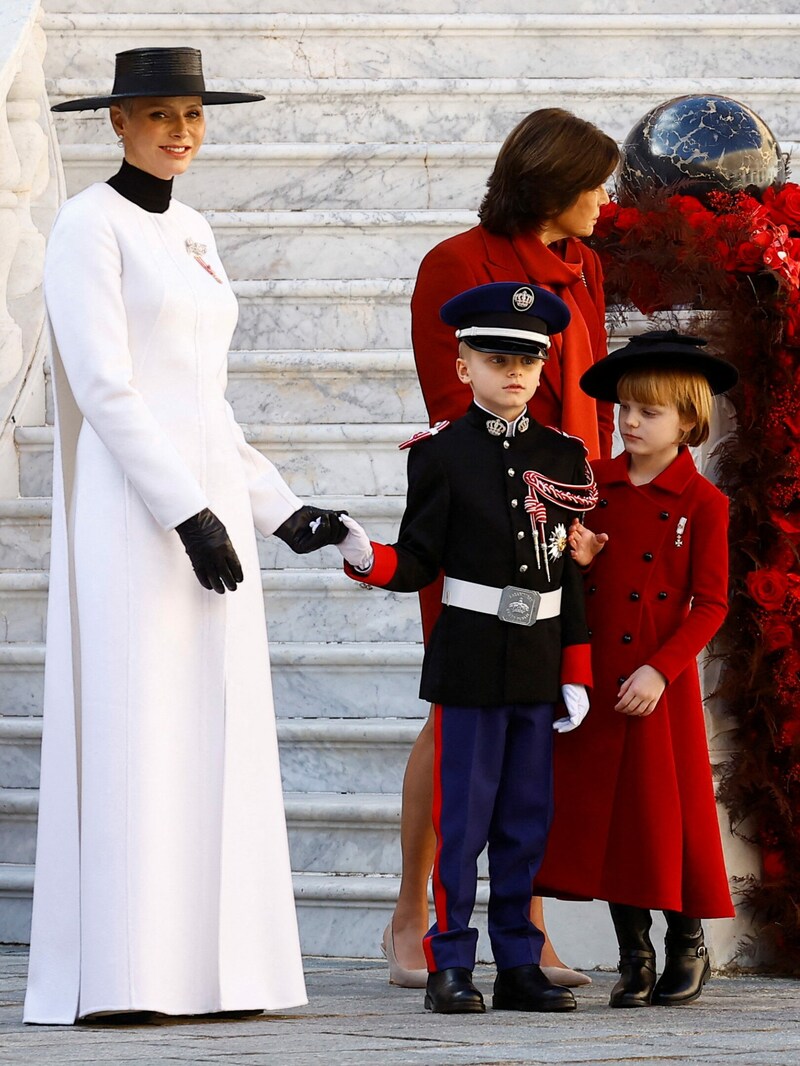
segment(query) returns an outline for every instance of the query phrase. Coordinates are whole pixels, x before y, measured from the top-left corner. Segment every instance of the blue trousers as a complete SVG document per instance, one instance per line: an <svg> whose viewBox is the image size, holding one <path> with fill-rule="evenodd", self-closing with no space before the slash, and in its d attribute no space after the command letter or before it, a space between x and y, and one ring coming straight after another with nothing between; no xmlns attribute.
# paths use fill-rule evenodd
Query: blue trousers
<svg viewBox="0 0 800 1066"><path fill-rule="evenodd" d="M436 707L434 712L435 744L433 817L437 840L433 879L436 920L423 941L429 972L455 967L474 968L478 931L469 925L476 898L478 857L488 843L490 888L488 929L497 970L539 962L544 935L529 919L532 883L543 857L552 815L552 703L486 707Z"/></svg>

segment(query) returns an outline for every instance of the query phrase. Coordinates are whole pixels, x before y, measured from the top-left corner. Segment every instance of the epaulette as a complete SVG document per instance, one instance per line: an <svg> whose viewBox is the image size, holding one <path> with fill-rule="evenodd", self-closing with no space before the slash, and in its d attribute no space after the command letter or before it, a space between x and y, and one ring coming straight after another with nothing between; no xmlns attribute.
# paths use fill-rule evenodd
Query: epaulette
<svg viewBox="0 0 800 1066"><path fill-rule="evenodd" d="M580 443L584 449L584 451L588 456L588 450L583 439L576 435L570 434L558 427L550 425L546 427L561 436L570 440L574 440Z"/></svg>
<svg viewBox="0 0 800 1066"><path fill-rule="evenodd" d="M410 438L398 446L400 450L406 449L418 442L436 435L445 429L451 424L449 420L443 420L437 422L431 427L415 434Z"/></svg>

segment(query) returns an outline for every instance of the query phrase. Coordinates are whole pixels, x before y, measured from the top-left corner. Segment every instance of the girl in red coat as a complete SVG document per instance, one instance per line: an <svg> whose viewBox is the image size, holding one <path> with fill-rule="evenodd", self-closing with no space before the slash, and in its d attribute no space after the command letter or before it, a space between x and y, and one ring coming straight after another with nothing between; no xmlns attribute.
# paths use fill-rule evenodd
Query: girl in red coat
<svg viewBox="0 0 800 1066"><path fill-rule="evenodd" d="M698 998L710 971L700 918L733 916L718 826L696 658L718 630L727 610L727 498L698 473L686 445L696 446L708 438L712 395L729 389L738 380L734 366L702 351L705 341L668 330L643 334L584 373L580 384L591 397L619 402L619 428L626 452L594 466L600 497L597 509L569 532L573 558L586 567L587 618L591 633L594 682L592 709L580 733L560 738L556 754L554 823L536 886L541 893L608 900L620 948L620 978L611 993L611 1007L684 1004ZM649 936L651 907L666 912L666 967L657 982L654 951Z"/></svg>

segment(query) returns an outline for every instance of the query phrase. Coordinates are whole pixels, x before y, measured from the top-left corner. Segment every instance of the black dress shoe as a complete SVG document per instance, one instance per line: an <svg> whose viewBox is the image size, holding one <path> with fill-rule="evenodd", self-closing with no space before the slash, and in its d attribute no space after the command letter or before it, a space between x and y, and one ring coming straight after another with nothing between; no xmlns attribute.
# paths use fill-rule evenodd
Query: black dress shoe
<svg viewBox="0 0 800 1066"><path fill-rule="evenodd" d="M545 976L537 964L528 964L499 971L494 985L493 1008L497 1010L509 1010L539 1012L563 1012L575 1010L577 1005L574 996L567 988L552 984Z"/></svg>
<svg viewBox="0 0 800 1066"><path fill-rule="evenodd" d="M452 967L428 974L424 1005L425 1009L437 1013L483 1013L486 1008L481 994L472 982L472 970L460 967Z"/></svg>
<svg viewBox="0 0 800 1066"><path fill-rule="evenodd" d="M612 989L609 1004L612 1008L633 1008L650 1006L656 981L655 952L644 950L627 950L621 949L619 966L620 978Z"/></svg>
<svg viewBox="0 0 800 1066"><path fill-rule="evenodd" d="M676 933L668 929L665 939L666 955L665 968L654 989L652 1000L653 1004L671 1006L691 1003L701 995L704 985L710 977L710 964L702 929L691 935Z"/></svg>

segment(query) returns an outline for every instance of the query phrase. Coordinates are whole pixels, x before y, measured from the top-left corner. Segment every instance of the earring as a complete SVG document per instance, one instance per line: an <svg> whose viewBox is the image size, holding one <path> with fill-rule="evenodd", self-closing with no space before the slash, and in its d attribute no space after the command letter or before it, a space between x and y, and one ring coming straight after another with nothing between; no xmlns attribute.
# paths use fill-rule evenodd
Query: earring
<svg viewBox="0 0 800 1066"><path fill-rule="evenodd" d="M117 140L117 145L120 147L124 147L124 141L122 136L119 136Z"/></svg>

